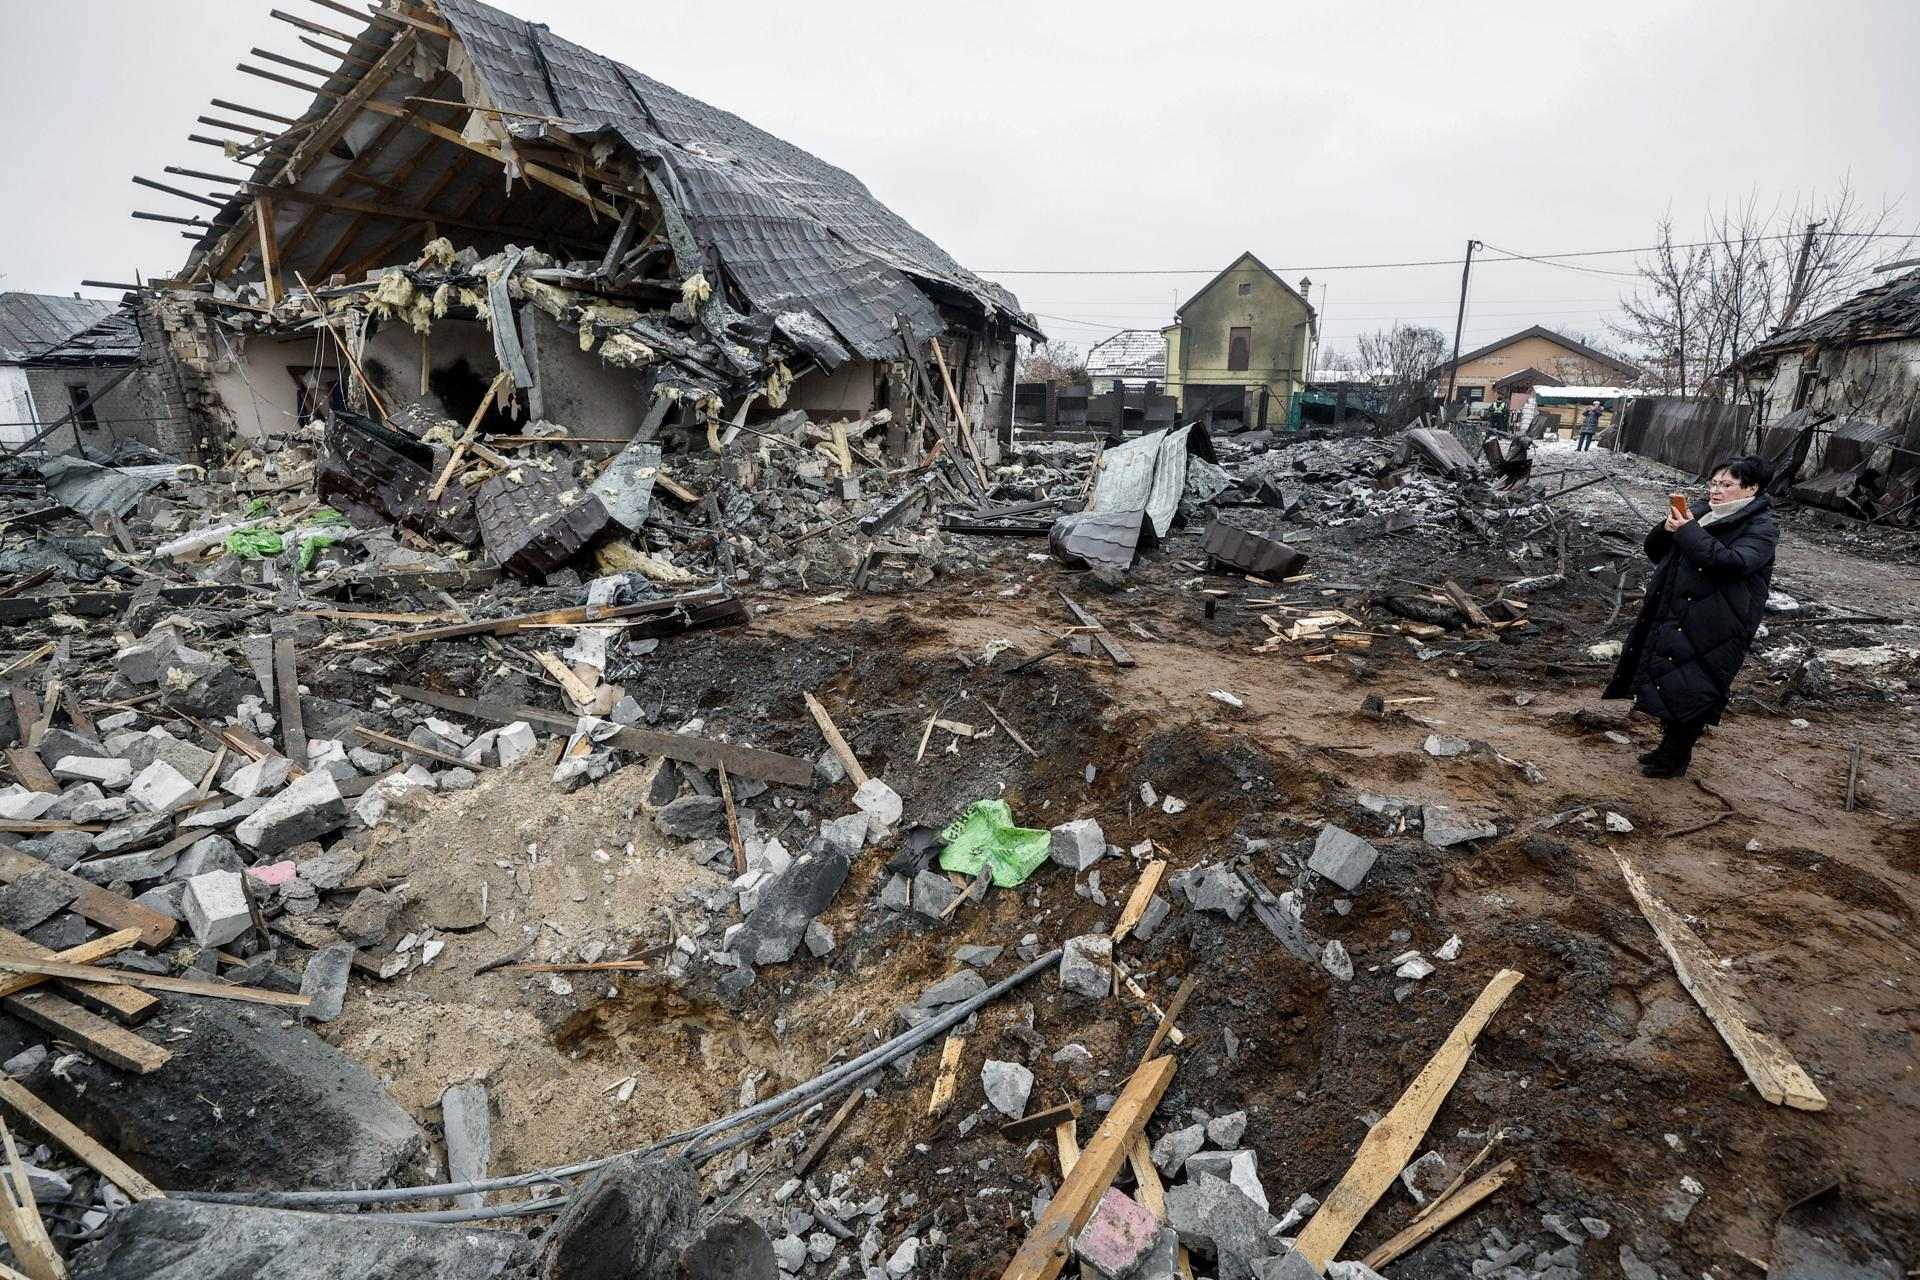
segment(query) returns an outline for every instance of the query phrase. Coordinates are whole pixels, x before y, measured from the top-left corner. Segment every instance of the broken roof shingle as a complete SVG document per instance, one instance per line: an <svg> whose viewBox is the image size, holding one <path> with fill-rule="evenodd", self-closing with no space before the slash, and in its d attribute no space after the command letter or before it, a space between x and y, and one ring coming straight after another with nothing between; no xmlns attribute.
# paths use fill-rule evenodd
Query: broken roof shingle
<svg viewBox="0 0 1920 1280"><path fill-rule="evenodd" d="M1920 337L1920 271L1913 271L1861 292L1846 301L1802 323L1778 333L1743 356L1734 367L1744 367L1788 351L1815 345L1826 347L1847 346L1868 342Z"/></svg>
<svg viewBox="0 0 1920 1280"><path fill-rule="evenodd" d="M92 326L117 310L118 304L111 301L19 292L0 293L0 362L21 363L35 359Z"/></svg>

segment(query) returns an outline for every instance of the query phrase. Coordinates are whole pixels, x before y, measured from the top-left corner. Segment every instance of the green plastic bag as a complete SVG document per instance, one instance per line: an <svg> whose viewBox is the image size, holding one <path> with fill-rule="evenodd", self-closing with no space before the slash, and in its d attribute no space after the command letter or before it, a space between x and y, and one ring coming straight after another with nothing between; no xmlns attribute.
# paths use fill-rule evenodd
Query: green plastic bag
<svg viewBox="0 0 1920 1280"><path fill-rule="evenodd" d="M941 833L946 846L939 859L941 869L972 877L978 874L982 866L991 863L993 884L1002 888L1020 885L1049 857L1050 832L1014 826L1009 806L999 799L976 801L964 814Z"/></svg>
<svg viewBox="0 0 1920 1280"><path fill-rule="evenodd" d="M345 517L335 509L327 506L322 506L304 518L303 523L311 525L343 526L348 523Z"/></svg>
<svg viewBox="0 0 1920 1280"><path fill-rule="evenodd" d="M249 502L244 514L246 518L257 518L267 515L270 510L270 505L265 497L255 497Z"/></svg>
<svg viewBox="0 0 1920 1280"><path fill-rule="evenodd" d="M319 550L334 543L337 539L332 535L323 533L309 536L301 541L298 558L298 568L303 572L310 568Z"/></svg>
<svg viewBox="0 0 1920 1280"><path fill-rule="evenodd" d="M227 535L224 545L228 553L244 559L254 559L281 554L285 548L285 541L279 533L259 528L238 529Z"/></svg>

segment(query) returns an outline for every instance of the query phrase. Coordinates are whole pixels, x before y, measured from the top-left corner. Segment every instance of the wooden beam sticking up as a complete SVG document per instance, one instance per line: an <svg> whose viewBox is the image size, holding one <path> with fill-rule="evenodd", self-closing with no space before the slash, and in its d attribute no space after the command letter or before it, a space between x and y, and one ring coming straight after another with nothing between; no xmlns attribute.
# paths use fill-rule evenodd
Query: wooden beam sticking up
<svg viewBox="0 0 1920 1280"><path fill-rule="evenodd" d="M1744 999L1724 980L1715 957L1676 913L1655 897L1638 871L1623 857L1616 856L1621 872L1640 910L1666 952L1683 987L1694 998L1741 1065L1749 1081L1767 1102L1813 1112L1828 1109L1827 1099L1788 1050L1751 1024L1756 1021Z"/></svg>
<svg viewBox="0 0 1920 1280"><path fill-rule="evenodd" d="M1004 1271L1002 1280L1055 1280L1066 1262L1069 1245L1112 1182L1174 1076L1178 1063L1170 1056L1152 1060L1134 1073L1119 1097Z"/></svg>
<svg viewBox="0 0 1920 1280"><path fill-rule="evenodd" d="M1412 1158L1434 1117L1464 1067L1479 1034L1525 975L1516 970L1499 970L1388 1113L1362 1140L1351 1166L1295 1241L1295 1251L1321 1272L1345 1244L1357 1226Z"/></svg>
<svg viewBox="0 0 1920 1280"><path fill-rule="evenodd" d="M294 640L290 634L273 637L272 655L277 704L282 732L283 752L296 768L305 771L308 767L308 756L302 706L300 702Z"/></svg>
<svg viewBox="0 0 1920 1280"><path fill-rule="evenodd" d="M255 198L253 206L258 241L261 249L262 272L267 306L271 309L278 306L283 297L278 246L274 223L275 214L272 198L261 194Z"/></svg>
<svg viewBox="0 0 1920 1280"><path fill-rule="evenodd" d="M225 100L214 98L209 101L212 106L220 109L259 117L289 127L299 124L299 120L245 105Z"/></svg>
<svg viewBox="0 0 1920 1280"><path fill-rule="evenodd" d="M225 202L191 192L136 175L131 180L135 184L220 210L224 210L226 206Z"/></svg>
<svg viewBox="0 0 1920 1280"><path fill-rule="evenodd" d="M30 1280L67 1280L68 1273L64 1263L52 1243L40 1215L27 1171L20 1159L10 1129L0 1120L0 1143L4 1143L7 1177L0 1185L0 1227L16 1259Z"/></svg>
<svg viewBox="0 0 1920 1280"><path fill-rule="evenodd" d="M1147 864L1136 883L1110 936L1113 942L1117 944L1125 939L1137 925L1144 914L1168 866L1167 860L1155 859Z"/></svg>
<svg viewBox="0 0 1920 1280"><path fill-rule="evenodd" d="M456 131L426 120L412 111L377 100L369 100L362 105L368 110L405 119L410 126L453 145L502 163L504 158L496 145L477 142ZM520 164L522 174L528 179L562 193L599 213L617 219L622 214L618 208L591 193L583 183L538 163L523 160Z"/></svg>
<svg viewBox="0 0 1920 1280"><path fill-rule="evenodd" d="M301 30L333 39L354 47L364 47L377 53L383 50L384 46L289 13L278 9L271 9L270 17L287 23Z"/></svg>
<svg viewBox="0 0 1920 1280"><path fill-rule="evenodd" d="M807 707L835 755L857 787L866 785L869 777L823 705L810 692L803 695Z"/></svg>
<svg viewBox="0 0 1920 1280"><path fill-rule="evenodd" d="M285 85L321 97L337 99L343 96L320 86L313 86L273 72L243 63L237 65L237 70L263 79Z"/></svg>
<svg viewBox="0 0 1920 1280"><path fill-rule="evenodd" d="M312 36L297 36L301 43L327 56L333 57L362 69L369 70L375 65L372 61L358 57L351 53L342 51L324 44Z"/></svg>
<svg viewBox="0 0 1920 1280"><path fill-rule="evenodd" d="M242 177L217 174L175 166L163 166L163 172L173 175L194 178L203 181L236 185L243 184L247 180Z"/></svg>
<svg viewBox="0 0 1920 1280"><path fill-rule="evenodd" d="M487 389L461 437L457 440L441 473L427 495L428 504L438 502L446 489L465 453L477 435L480 424L490 407L503 390L512 387L512 378L509 372L501 370Z"/></svg>

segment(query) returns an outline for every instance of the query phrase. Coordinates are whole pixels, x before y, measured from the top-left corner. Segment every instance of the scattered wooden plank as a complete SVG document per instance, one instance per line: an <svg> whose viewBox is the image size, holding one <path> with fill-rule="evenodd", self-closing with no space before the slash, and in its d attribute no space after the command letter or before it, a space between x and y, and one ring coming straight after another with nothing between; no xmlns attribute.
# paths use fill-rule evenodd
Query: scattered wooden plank
<svg viewBox="0 0 1920 1280"><path fill-rule="evenodd" d="M1404 1255L1472 1208L1502 1186L1517 1170L1517 1162L1509 1158L1472 1183L1433 1203L1425 1215L1372 1250L1362 1261L1368 1268L1378 1270Z"/></svg>
<svg viewBox="0 0 1920 1280"><path fill-rule="evenodd" d="M111 969L56 960L41 960L0 954L0 973L33 974L98 983L122 983L132 987L301 1009L310 1003L310 997L242 985L150 974L128 970Z"/></svg>
<svg viewBox="0 0 1920 1280"><path fill-rule="evenodd" d="M57 650L57 642L48 641L27 653L7 663L4 667L0 667L0 676L10 676L33 666L52 655Z"/></svg>
<svg viewBox="0 0 1920 1280"><path fill-rule="evenodd" d="M477 437L479 426L486 413L504 387L511 386L513 376L507 371L501 369L481 399L461 437L456 442L442 471L427 494L427 503L438 503L468 449Z"/></svg>
<svg viewBox="0 0 1920 1280"><path fill-rule="evenodd" d="M35 748L24 746L7 748L6 755L17 779L29 790L43 794L60 794L62 789L52 775Z"/></svg>
<svg viewBox="0 0 1920 1280"><path fill-rule="evenodd" d="M1372 1207L1411 1160L1439 1108L1464 1067L1477 1036L1524 976L1516 970L1499 970L1385 1117L1362 1140L1351 1166L1295 1241L1295 1250L1322 1272Z"/></svg>
<svg viewBox="0 0 1920 1280"><path fill-rule="evenodd" d="M1112 969L1129 995L1143 1003L1154 1017L1167 1022L1166 1039L1176 1046L1183 1045L1186 1039L1185 1033L1165 1017L1167 1013L1134 978L1123 962L1115 959L1110 962Z"/></svg>
<svg viewBox="0 0 1920 1280"><path fill-rule="evenodd" d="M272 648L274 674L282 737L283 752L295 767L304 771L308 768L307 745L299 696L293 636L283 635L274 638Z"/></svg>
<svg viewBox="0 0 1920 1280"><path fill-rule="evenodd" d="M52 959L75 964L87 964L110 956L139 943L141 935L137 929L124 929L58 953L9 930L0 929L0 955L12 954L34 959ZM70 992L105 1008L127 1022L137 1021L150 1014L160 1002L143 992L120 984L63 983ZM0 980L0 997L13 995L49 980L39 975L17 974Z"/></svg>
<svg viewBox="0 0 1920 1280"><path fill-rule="evenodd" d="M1055 1128L1056 1149L1063 1180L1070 1175L1081 1157L1081 1151L1077 1140L1076 1123L1073 1118L1060 1122ZM1099 1276L1090 1263L1083 1260L1079 1263L1079 1274L1082 1280L1099 1280Z"/></svg>
<svg viewBox="0 0 1920 1280"><path fill-rule="evenodd" d="M8 1011L66 1040L109 1065L138 1074L147 1074L165 1065L172 1056L170 1052L99 1016L45 990L36 990L5 998L0 1004Z"/></svg>
<svg viewBox="0 0 1920 1280"><path fill-rule="evenodd" d="M567 697L576 705L582 707L591 706L596 698L596 690L574 673L559 656L547 651L540 651L534 655L541 665L561 686Z"/></svg>
<svg viewBox="0 0 1920 1280"><path fill-rule="evenodd" d="M470 762L446 752L416 744L379 731L354 725L349 731L367 743L455 767L477 770L489 769L495 766L477 762Z"/></svg>
<svg viewBox="0 0 1920 1280"><path fill-rule="evenodd" d="M1003 1280L1054 1280L1064 1266L1069 1245L1111 1183L1175 1074L1177 1063L1171 1056L1156 1059L1136 1071L1022 1244L1003 1274Z"/></svg>
<svg viewBox="0 0 1920 1280"><path fill-rule="evenodd" d="M622 749L681 761L712 769L724 764L731 774L784 785L803 786L811 783L814 771L811 761L770 751L721 742L695 735L628 727L605 741ZM439 693L412 686L397 685L390 688L393 694L471 718L501 724L520 721L570 733L577 723L577 717L530 706L503 704Z"/></svg>
<svg viewBox="0 0 1920 1280"><path fill-rule="evenodd" d="M495 966L500 972L539 973L593 972L628 972L645 971L651 967L650 961L642 959L624 959L615 961L514 963Z"/></svg>
<svg viewBox="0 0 1920 1280"><path fill-rule="evenodd" d="M0 1227L16 1259L31 1280L67 1280L68 1272L63 1261L53 1245L40 1215L27 1171L19 1156L10 1129L0 1120L0 1143L3 1143L8 1177L0 1186Z"/></svg>
<svg viewBox="0 0 1920 1280"><path fill-rule="evenodd" d="M1678 915L1653 895L1638 871L1623 857L1616 856L1621 872L1640 910L1669 957L1680 983L1700 1006L1737 1059L1757 1092L1770 1103L1811 1111L1827 1110L1827 1099L1788 1050L1752 1023L1758 1021L1742 996L1723 978L1716 959Z"/></svg>
<svg viewBox="0 0 1920 1280"><path fill-rule="evenodd" d="M1129 669L1136 665L1136 660L1120 641L1086 609L1063 592L1059 592L1060 597L1081 625L1096 628L1092 635L1116 666Z"/></svg>
<svg viewBox="0 0 1920 1280"><path fill-rule="evenodd" d="M78 831L96 833L106 830L105 824L52 820L0 820L0 833L13 834L43 834L61 831Z"/></svg>
<svg viewBox="0 0 1920 1280"><path fill-rule="evenodd" d="M69 908L94 923L115 931L127 928L140 929L142 947L154 950L171 940L178 928L177 922L111 891L54 868L20 851L8 842L0 841L0 883L11 883L34 871L51 871L76 893Z"/></svg>
<svg viewBox="0 0 1920 1280"><path fill-rule="evenodd" d="M1482 627L1493 627L1493 621L1485 612L1457 582L1450 579L1443 582L1443 589L1450 602L1472 625Z"/></svg>
<svg viewBox="0 0 1920 1280"><path fill-rule="evenodd" d="M1196 971L1187 976L1160 1020L1141 1059L1142 1066L1152 1058L1166 1038L1179 1034L1176 1025L1176 1021L1196 986L1201 975Z"/></svg>
<svg viewBox="0 0 1920 1280"><path fill-rule="evenodd" d="M1143 916L1168 866L1167 860L1155 859L1147 864L1136 883L1110 936L1116 945L1127 937Z"/></svg>
<svg viewBox="0 0 1920 1280"><path fill-rule="evenodd" d="M803 695L807 707L830 747L857 787L865 785L870 779L824 706L810 692Z"/></svg>
<svg viewBox="0 0 1920 1280"><path fill-rule="evenodd" d="M1024 1142L1049 1132L1063 1125L1070 1125L1080 1117L1081 1109L1078 1101L1070 1101L1029 1113L1023 1117L1003 1123L1000 1128L1001 1135L1010 1141Z"/></svg>
<svg viewBox="0 0 1920 1280"><path fill-rule="evenodd" d="M951 1103L955 1092L958 1070L966 1038L958 1035L949 1035L943 1045L939 1067L931 1093L927 1113L929 1117L940 1115Z"/></svg>
<svg viewBox="0 0 1920 1280"><path fill-rule="evenodd" d="M1037 757L1038 753L1026 741L1006 720L992 704L982 698L982 704L995 721L1024 752L1030 756Z"/></svg>
<svg viewBox="0 0 1920 1280"><path fill-rule="evenodd" d="M864 1098L866 1088L873 1077L869 1076L857 1083L792 1167L792 1176L804 1179L819 1160L827 1148L845 1127Z"/></svg>
<svg viewBox="0 0 1920 1280"><path fill-rule="evenodd" d="M1152 1160L1149 1146L1143 1133L1137 1136L1128 1152L1128 1161L1136 1181L1137 1200L1165 1226L1169 1221L1162 1180ZM1176 1269L1183 1280L1194 1280L1190 1257L1186 1246L1180 1245L1177 1252Z"/></svg>
<svg viewBox="0 0 1920 1280"><path fill-rule="evenodd" d="M11 1077L0 1075L0 1100L13 1108L49 1138L56 1142L126 1193L133 1200L166 1198L160 1189Z"/></svg>
<svg viewBox="0 0 1920 1280"><path fill-rule="evenodd" d="M743 875L747 870L747 860L739 825L737 811L726 767L723 763L718 769L718 787L723 800L727 829L732 850L736 875Z"/></svg>
<svg viewBox="0 0 1920 1280"><path fill-rule="evenodd" d="M738 602L724 587L713 587L624 606L587 605L437 626L363 639L340 646L337 652L353 652L395 647L484 634L507 636L534 624L570 626L694 610L705 605L721 605Z"/></svg>

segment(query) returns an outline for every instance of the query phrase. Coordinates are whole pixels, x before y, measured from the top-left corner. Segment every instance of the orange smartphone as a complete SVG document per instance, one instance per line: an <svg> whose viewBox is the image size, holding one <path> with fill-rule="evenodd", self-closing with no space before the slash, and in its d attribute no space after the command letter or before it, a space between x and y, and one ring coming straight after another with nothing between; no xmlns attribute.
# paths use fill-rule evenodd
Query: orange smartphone
<svg viewBox="0 0 1920 1280"><path fill-rule="evenodd" d="M1688 516L1690 508L1686 495L1679 493L1672 493L1670 497L1670 508L1673 518L1677 520L1683 520Z"/></svg>

